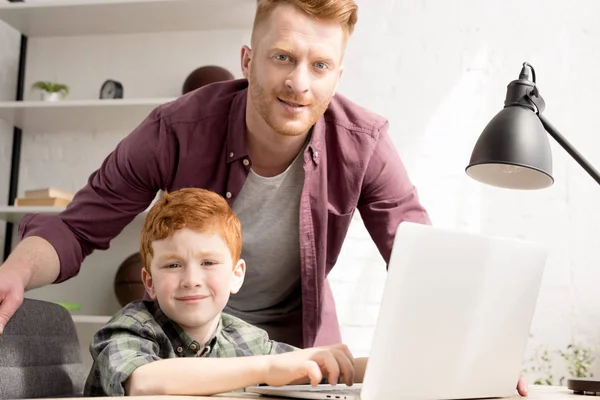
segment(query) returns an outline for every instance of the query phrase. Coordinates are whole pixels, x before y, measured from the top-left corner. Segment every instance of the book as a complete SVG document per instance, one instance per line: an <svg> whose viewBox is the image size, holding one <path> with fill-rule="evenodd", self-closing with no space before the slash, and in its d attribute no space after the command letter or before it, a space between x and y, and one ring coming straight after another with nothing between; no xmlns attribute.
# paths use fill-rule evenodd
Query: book
<svg viewBox="0 0 600 400"><path fill-rule="evenodd" d="M57 198L72 201L74 197L75 193L68 191L56 188L48 187L50 188L45 188L30 190L25 190L25 198L33 198L37 199L42 198Z"/></svg>
<svg viewBox="0 0 600 400"><path fill-rule="evenodd" d="M59 198L16 198L14 206L52 206L59 207L68 205L70 202L70 200Z"/></svg>

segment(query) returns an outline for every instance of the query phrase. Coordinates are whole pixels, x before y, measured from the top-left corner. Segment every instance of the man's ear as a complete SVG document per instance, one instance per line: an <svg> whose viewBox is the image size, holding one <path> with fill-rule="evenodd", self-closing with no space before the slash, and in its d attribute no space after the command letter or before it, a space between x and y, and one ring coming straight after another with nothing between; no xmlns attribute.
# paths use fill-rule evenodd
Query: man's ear
<svg viewBox="0 0 600 400"><path fill-rule="evenodd" d="M151 274L147 272L146 268L143 268L141 274L142 272L142 280L144 284L146 290L152 300L156 300L156 294L153 286L153 282Z"/></svg>
<svg viewBox="0 0 600 400"><path fill-rule="evenodd" d="M252 51L248 46L244 45L241 50L241 67L243 75L246 79L248 79L251 60L252 58Z"/></svg>
<svg viewBox="0 0 600 400"><path fill-rule="evenodd" d="M231 294L237 293L240 289L243 283L245 275L246 267L245 261L243 259L239 259L232 271L232 280L230 290Z"/></svg>
<svg viewBox="0 0 600 400"><path fill-rule="evenodd" d="M340 69L336 84L332 95L335 95L340 82L343 74L344 68L343 64L340 68Z"/></svg>

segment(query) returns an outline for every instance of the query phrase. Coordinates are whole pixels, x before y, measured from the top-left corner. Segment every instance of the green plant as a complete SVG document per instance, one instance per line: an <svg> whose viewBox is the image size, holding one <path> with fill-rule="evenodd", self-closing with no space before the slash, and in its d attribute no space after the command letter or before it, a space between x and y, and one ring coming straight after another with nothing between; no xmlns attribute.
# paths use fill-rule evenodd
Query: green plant
<svg viewBox="0 0 600 400"><path fill-rule="evenodd" d="M569 344L566 349L566 351L559 351L560 355L567 364L569 376L580 378L593 377L593 373L589 370L592 368L594 359L593 350L579 345ZM565 377L562 377L559 382L562 386L564 381Z"/></svg>
<svg viewBox="0 0 600 400"><path fill-rule="evenodd" d="M552 351L544 346L540 346L534 350L532 357L529 359L523 372L531 374L535 377L533 383L539 385L565 385L565 380L569 377L579 377L577 378L593 377L591 370L595 358L593 354L593 348L588 348L581 345L570 344L563 350ZM557 380L555 380L554 373L554 358L557 354L566 365L568 377L562 376Z"/></svg>
<svg viewBox="0 0 600 400"><path fill-rule="evenodd" d="M66 84L50 82L51 81L37 81L32 85L32 89L37 89L45 91L49 93L60 93L64 96L69 93L69 88Z"/></svg>
<svg viewBox="0 0 600 400"><path fill-rule="evenodd" d="M541 346L536 348L530 360L529 361L530 367L526 368L524 372L533 373L537 377L532 384L541 385L553 385L554 382L551 353L545 346Z"/></svg>

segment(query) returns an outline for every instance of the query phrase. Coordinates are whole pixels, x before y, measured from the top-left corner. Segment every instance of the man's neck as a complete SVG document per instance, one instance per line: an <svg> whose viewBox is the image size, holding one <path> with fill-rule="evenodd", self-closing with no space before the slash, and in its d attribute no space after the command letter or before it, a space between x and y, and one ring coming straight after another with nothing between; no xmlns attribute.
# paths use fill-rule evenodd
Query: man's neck
<svg viewBox="0 0 600 400"><path fill-rule="evenodd" d="M284 172L291 164L303 148L309 133L297 136L286 136L275 133L270 129L263 131L259 134L248 128L247 141L248 150L252 161L252 170L259 175L267 177L275 176Z"/></svg>

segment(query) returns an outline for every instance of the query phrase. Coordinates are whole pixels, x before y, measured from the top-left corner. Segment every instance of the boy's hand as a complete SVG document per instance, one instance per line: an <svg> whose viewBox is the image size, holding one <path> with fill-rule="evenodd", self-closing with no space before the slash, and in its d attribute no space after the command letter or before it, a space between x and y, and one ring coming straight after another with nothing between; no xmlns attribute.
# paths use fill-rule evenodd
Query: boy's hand
<svg viewBox="0 0 600 400"><path fill-rule="evenodd" d="M354 358L346 345L342 344L336 345L305 349L268 357L268 367L266 371L265 383L271 386L280 386L300 382L304 383L308 381L311 385L315 386L320 383L324 375L326 375L330 383L337 383L340 378L346 385L351 385L354 381Z"/></svg>

